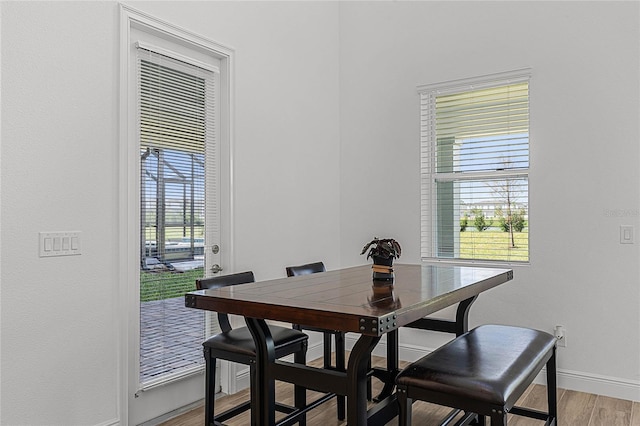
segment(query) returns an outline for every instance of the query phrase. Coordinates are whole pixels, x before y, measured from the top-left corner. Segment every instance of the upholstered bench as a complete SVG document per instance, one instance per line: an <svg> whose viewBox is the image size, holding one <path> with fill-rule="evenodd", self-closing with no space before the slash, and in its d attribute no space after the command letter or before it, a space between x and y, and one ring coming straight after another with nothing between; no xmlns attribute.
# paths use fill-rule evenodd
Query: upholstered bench
<svg viewBox="0 0 640 426"><path fill-rule="evenodd" d="M507 424L507 413L525 416L546 421L546 425L557 426L555 338L547 333L526 328L496 325L482 325L464 334L408 366L397 376L396 380L400 409L399 426L411 424L412 401L419 400L459 409L466 413L460 424L466 424L477 416L479 424L484 424L485 416L490 417L492 426ZM514 406L517 401L546 364L548 413Z"/></svg>

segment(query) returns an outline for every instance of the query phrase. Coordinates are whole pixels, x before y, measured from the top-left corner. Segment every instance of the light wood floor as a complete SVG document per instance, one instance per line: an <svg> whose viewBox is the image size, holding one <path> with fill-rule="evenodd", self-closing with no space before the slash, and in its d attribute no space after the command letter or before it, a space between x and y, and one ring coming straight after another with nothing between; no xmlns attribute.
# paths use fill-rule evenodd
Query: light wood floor
<svg viewBox="0 0 640 426"><path fill-rule="evenodd" d="M640 426L640 402L635 402L568 390L558 389L559 424L565 426ZM413 407L413 425L437 425L442 417L449 413L450 409L422 402L414 402ZM307 426L344 426L347 422L337 420L335 398L330 401L309 412L307 416ZM523 395L518 404L527 407L546 410L546 390L544 386L533 384ZM204 422L204 408L200 407L161 424L161 426L202 426ZM216 412L225 410L248 398L248 389L235 394L221 397L216 401ZM291 405L293 385L278 382L276 386L276 399ZM509 426L539 426L545 422L511 415L508 422ZM228 426L244 426L249 424L249 414L245 413L228 422ZM384 359L374 357L374 364L383 365ZM321 366L321 359L309 363L310 365ZM309 391L308 400L312 400L316 394ZM392 421L387 425L397 425L397 419ZM374 380L374 394L378 383Z"/></svg>

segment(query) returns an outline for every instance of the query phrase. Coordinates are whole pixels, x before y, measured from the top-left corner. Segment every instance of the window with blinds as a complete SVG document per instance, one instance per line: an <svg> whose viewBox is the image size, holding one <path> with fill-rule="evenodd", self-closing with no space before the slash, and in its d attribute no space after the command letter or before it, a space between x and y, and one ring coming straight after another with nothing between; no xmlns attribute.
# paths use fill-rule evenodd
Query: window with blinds
<svg viewBox="0 0 640 426"><path fill-rule="evenodd" d="M204 258L206 210L205 184L216 149L211 149L215 134L215 73L172 57L138 46L138 106L140 161L140 381L143 389L202 368L203 361L201 344L205 336L205 312L185 308L184 293L195 290L195 280L204 276Z"/></svg>
<svg viewBox="0 0 640 426"><path fill-rule="evenodd" d="M423 258L437 260L529 262L529 208L528 185L529 161L529 71L497 75L487 79L468 80L420 87L421 133L421 249Z"/></svg>

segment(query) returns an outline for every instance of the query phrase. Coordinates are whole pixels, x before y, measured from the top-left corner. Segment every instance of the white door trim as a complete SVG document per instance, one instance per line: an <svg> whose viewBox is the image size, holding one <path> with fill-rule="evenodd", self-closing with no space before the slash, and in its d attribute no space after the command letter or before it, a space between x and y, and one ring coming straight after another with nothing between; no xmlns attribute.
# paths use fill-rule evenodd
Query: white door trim
<svg viewBox="0 0 640 426"><path fill-rule="evenodd" d="M129 405L137 391L130 376L133 370L130 352L140 348L133 348L129 337L133 328L139 327L138 318L131 308L133 300L139 300L139 293L129 283L136 282L139 266L137 247L139 243L139 227L137 195L139 178L136 145L129 142L135 139L135 106L131 94L134 90L130 76L130 36L132 27L143 28L155 33L167 35L174 40L180 40L220 59L220 87L221 105L219 142L220 168L220 206L221 224L221 263L226 272L234 271L233 234L233 169L234 87L233 70L235 53L233 49L120 3L120 90L119 177L118 217L119 227L118 243L119 258L118 295L114 303L115 307L114 316L119 319L118 330L118 416L122 425L129 424L130 412Z"/></svg>

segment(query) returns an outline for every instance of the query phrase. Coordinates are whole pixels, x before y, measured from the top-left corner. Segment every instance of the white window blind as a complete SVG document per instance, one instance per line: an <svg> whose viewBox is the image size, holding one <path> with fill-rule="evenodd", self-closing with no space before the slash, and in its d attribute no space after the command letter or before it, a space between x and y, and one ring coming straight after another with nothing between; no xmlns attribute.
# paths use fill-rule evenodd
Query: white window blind
<svg viewBox="0 0 640 426"><path fill-rule="evenodd" d="M184 294L195 289L195 280L204 276L205 223L207 211L205 191L216 151L215 143L216 133L215 102L217 75L211 71L138 45L138 107L140 159L140 381L142 389L188 374L203 367L202 344L205 334L205 312L185 308Z"/></svg>
<svg viewBox="0 0 640 426"><path fill-rule="evenodd" d="M497 76L487 79L470 80L420 87L421 131L421 216L422 228L421 241L422 257L426 259L453 260L527 262L529 258L529 212L528 189L529 157L529 72Z"/></svg>

